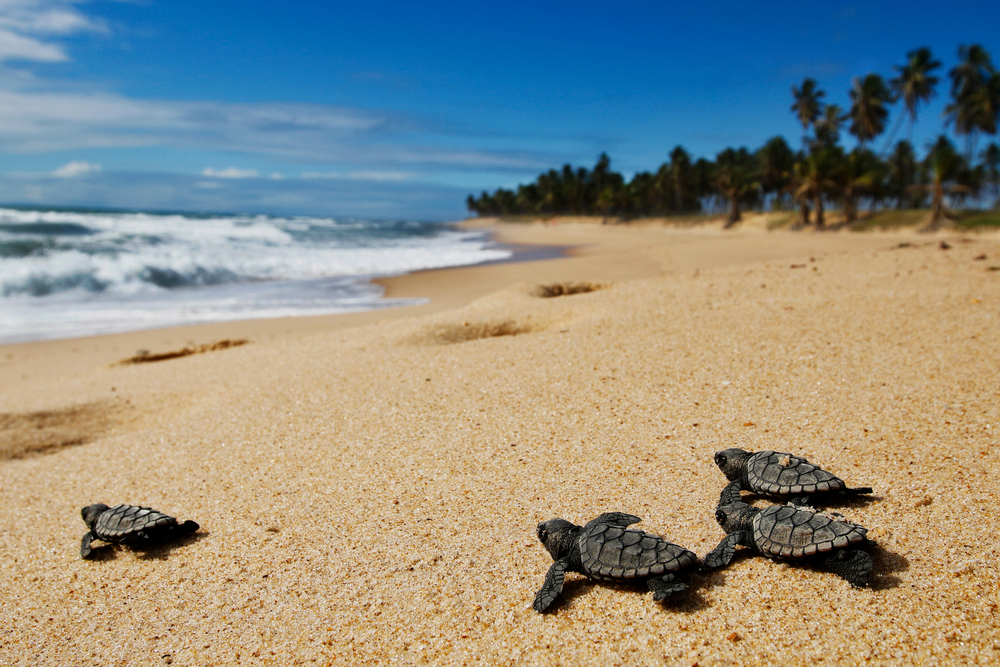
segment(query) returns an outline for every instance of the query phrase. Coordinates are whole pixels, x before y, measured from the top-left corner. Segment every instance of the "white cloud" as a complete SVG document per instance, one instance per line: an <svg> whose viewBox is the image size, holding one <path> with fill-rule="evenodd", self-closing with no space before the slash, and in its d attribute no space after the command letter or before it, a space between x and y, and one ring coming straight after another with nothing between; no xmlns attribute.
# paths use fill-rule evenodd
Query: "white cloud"
<svg viewBox="0 0 1000 667"><path fill-rule="evenodd" d="M401 181L413 179L417 175L411 172L395 171L358 171L348 174L350 178L356 180L379 181Z"/></svg>
<svg viewBox="0 0 1000 667"><path fill-rule="evenodd" d="M281 173L276 172L269 174L269 178L272 180L282 180L286 177Z"/></svg>
<svg viewBox="0 0 1000 667"><path fill-rule="evenodd" d="M52 172L50 175L61 178L70 178L92 173L100 172L102 168L100 164L83 161L73 161L60 167Z"/></svg>
<svg viewBox="0 0 1000 667"><path fill-rule="evenodd" d="M61 62L69 59L62 46L51 42L47 38L70 35L86 31L106 32L107 28L102 23L91 20L74 7L80 0L1 0L0 5L0 62L7 60L25 60L41 62Z"/></svg>
<svg viewBox="0 0 1000 667"><path fill-rule="evenodd" d="M258 171L252 169L246 170L233 167L229 167L222 170L216 170L212 168L207 168L203 170L202 175L207 177L236 179L251 178L256 178L260 175Z"/></svg>
<svg viewBox="0 0 1000 667"><path fill-rule="evenodd" d="M300 178L307 179L342 179L347 178L345 174L333 172L303 172Z"/></svg>
<svg viewBox="0 0 1000 667"><path fill-rule="evenodd" d="M362 182L402 182L441 168L468 170L535 170L552 163L552 157L535 153L466 148L469 137L453 132L451 124L390 111L297 103L236 103L135 99L109 92L86 92L86 82L50 82L41 78L46 70L11 66L5 61L59 62L71 59L71 43L65 38L88 32L108 32L108 25L83 13L89 0L0 0L0 153L39 153L106 148L168 147L174 150L224 152L289 163L342 166L343 173L308 173L305 178L329 178ZM210 178L281 178L230 167L222 170L207 169L201 175Z"/></svg>
<svg viewBox="0 0 1000 667"><path fill-rule="evenodd" d="M399 171L355 171L350 173L330 172L303 172L300 176L304 179L352 180L365 181L377 181L381 182L390 181L401 181L413 179L416 175L415 173Z"/></svg>
<svg viewBox="0 0 1000 667"><path fill-rule="evenodd" d="M0 29L0 61L14 59L30 60L44 62L57 62L69 60L61 47L43 43L35 39L16 34L8 30Z"/></svg>

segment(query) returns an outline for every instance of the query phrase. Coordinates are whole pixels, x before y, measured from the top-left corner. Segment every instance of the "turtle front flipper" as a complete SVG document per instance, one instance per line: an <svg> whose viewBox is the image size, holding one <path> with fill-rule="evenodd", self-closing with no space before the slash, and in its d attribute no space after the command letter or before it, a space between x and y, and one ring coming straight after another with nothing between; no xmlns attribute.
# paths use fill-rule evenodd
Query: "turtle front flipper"
<svg viewBox="0 0 1000 667"><path fill-rule="evenodd" d="M742 532L733 532L726 535L716 548L706 555L703 562L706 569L716 569L728 565L731 561L735 554L735 547L744 541Z"/></svg>
<svg viewBox="0 0 1000 667"><path fill-rule="evenodd" d="M554 563L548 571L542 587L536 594L533 604L534 611L543 612L553 603L560 594L564 584L565 574L569 566L569 559L562 559Z"/></svg>
<svg viewBox="0 0 1000 667"><path fill-rule="evenodd" d="M669 573L659 577L652 577L647 580L647 586L654 594L654 600L661 601L674 593L685 590L687 586L685 583L675 580L674 575Z"/></svg>
<svg viewBox="0 0 1000 667"><path fill-rule="evenodd" d="M848 581L853 586L859 588L868 584L873 565L873 560L867 552L857 550L849 551L840 550L824 558L824 564L829 570Z"/></svg>
<svg viewBox="0 0 1000 667"><path fill-rule="evenodd" d="M92 551L91 544L94 538L92 532L88 531L82 538L80 550L80 554L83 559L88 559Z"/></svg>
<svg viewBox="0 0 1000 667"><path fill-rule="evenodd" d="M185 535L196 532L200 528L199 524L192 520L187 520L182 523L169 528L169 533L172 537Z"/></svg>
<svg viewBox="0 0 1000 667"><path fill-rule="evenodd" d="M727 485L723 490L720 495L718 506L719 507L736 503L741 502L741 494L742 486L740 480L735 480Z"/></svg>

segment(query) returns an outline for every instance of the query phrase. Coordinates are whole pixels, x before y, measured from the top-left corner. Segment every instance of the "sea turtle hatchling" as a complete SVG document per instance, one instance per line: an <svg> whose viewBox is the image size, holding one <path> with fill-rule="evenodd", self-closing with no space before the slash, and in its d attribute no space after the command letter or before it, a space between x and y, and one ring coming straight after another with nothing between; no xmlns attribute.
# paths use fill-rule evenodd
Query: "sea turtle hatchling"
<svg viewBox="0 0 1000 667"><path fill-rule="evenodd" d="M795 505L808 505L811 497L852 496L862 494L870 494L874 491L870 487L849 488L842 479L811 463L803 457L781 452L770 451L750 452L737 448L731 448L715 453L714 461L731 482L720 500L720 505L739 500L739 492L744 491L790 499Z"/></svg>
<svg viewBox="0 0 1000 667"><path fill-rule="evenodd" d="M674 573L695 564L698 558L694 553L653 534L627 527L642 520L638 517L625 513L614 512L602 514L582 527L560 518L551 519L536 526L538 537L555 562L548 571L543 585L534 598L533 608L541 613L552 604L562 591L566 572L571 571L581 573L594 580L624 583L629 582L644 583L654 594L654 600L662 600L673 593L686 589L686 584L675 580Z"/></svg>
<svg viewBox="0 0 1000 667"><path fill-rule="evenodd" d="M838 517L791 505L774 505L761 510L742 502L736 502L717 508L716 519L728 535L704 558L704 566L710 570L728 565L734 556L736 545L748 546L759 554L778 559L798 559L815 558L820 560L826 568L845 579L855 587L865 586L868 582L873 563L870 555L864 551L846 548L851 546L862 547L873 544L867 537L867 529Z"/></svg>
<svg viewBox="0 0 1000 667"><path fill-rule="evenodd" d="M96 503L83 508L81 512L83 520L90 530L82 537L80 552L82 558L88 558L92 551L91 544L94 539L112 543L139 544L148 543L197 531L200 525L190 519L181 524L174 518L150 508L121 504L111 507L101 503Z"/></svg>

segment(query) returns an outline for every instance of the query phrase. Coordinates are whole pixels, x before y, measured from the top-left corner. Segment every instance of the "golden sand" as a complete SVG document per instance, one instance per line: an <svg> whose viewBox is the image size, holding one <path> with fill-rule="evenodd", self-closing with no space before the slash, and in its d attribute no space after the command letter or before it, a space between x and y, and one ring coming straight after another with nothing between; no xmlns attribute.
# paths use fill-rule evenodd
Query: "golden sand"
<svg viewBox="0 0 1000 667"><path fill-rule="evenodd" d="M431 304L375 315L219 325L0 347L0 665L415 664L784 664L995 664L1000 661L1000 513L997 508L1000 447L1000 260L997 237L944 237L627 228L580 225L505 227L506 239L576 246L567 259L431 272L385 282L391 294L432 294ZM643 516L639 525L704 555L724 536L712 515L725 479L711 461L714 451L732 446L794 452L877 494L835 508L875 537L873 586L857 590L827 571L742 556L724 571L688 575L689 590L660 605L640 590L589 582L573 573L550 614L536 614L530 604L552 560L534 537L535 524L557 515L581 524L607 510ZM80 508L93 502L143 504L202 524L199 533L178 545L146 552L104 547L92 562L79 559ZM157 353L241 337L250 344L151 363L114 365L142 348Z"/></svg>

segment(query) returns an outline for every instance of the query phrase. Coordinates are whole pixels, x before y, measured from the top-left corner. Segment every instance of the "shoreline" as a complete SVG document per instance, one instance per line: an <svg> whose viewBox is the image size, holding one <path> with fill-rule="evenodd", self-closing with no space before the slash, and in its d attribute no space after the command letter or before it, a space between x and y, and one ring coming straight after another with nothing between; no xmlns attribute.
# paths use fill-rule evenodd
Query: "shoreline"
<svg viewBox="0 0 1000 667"><path fill-rule="evenodd" d="M36 378L65 372L73 375L90 366L111 364L145 349L157 353L224 340L269 341L378 324L452 310L518 283L592 282L601 284L714 269L748 263L809 258L816 255L862 249L879 249L898 242L929 243L934 239L958 237L959 233L918 234L915 230L822 233L771 231L751 214L743 227L726 231L716 224L681 226L649 220L636 224L605 225L592 218L563 217L545 221L508 223L489 218L460 221L455 226L487 231L495 243L514 250L514 257L474 265L425 270L371 280L384 290L383 298L425 299L426 303L373 309L351 313L240 320L175 326L81 337L0 344L0 386L28 375Z"/></svg>

